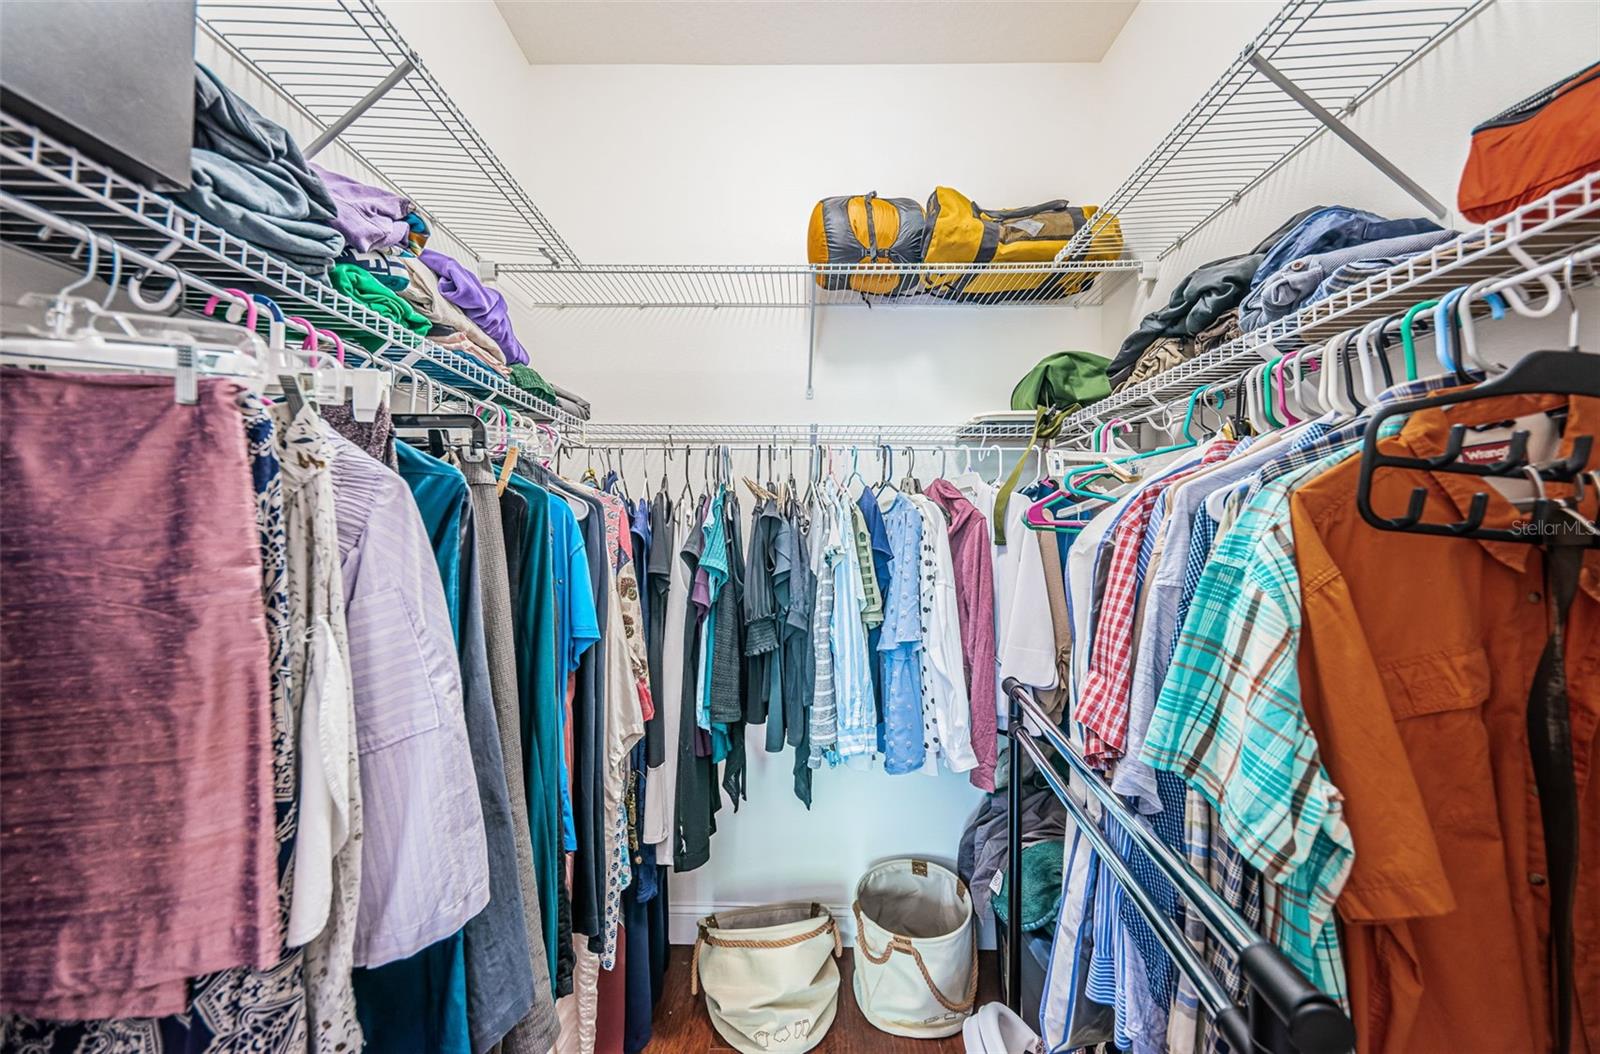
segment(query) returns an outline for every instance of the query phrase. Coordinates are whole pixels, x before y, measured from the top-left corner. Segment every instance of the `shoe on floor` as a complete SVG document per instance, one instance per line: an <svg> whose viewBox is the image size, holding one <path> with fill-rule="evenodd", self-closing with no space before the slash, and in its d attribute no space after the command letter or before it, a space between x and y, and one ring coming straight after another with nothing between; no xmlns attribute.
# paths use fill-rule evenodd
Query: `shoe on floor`
<svg viewBox="0 0 1600 1054"><path fill-rule="evenodd" d="M966 1054L1043 1054L1043 1041L1024 1020L1000 1002L992 1002L982 1006L963 1023L963 1035Z"/></svg>

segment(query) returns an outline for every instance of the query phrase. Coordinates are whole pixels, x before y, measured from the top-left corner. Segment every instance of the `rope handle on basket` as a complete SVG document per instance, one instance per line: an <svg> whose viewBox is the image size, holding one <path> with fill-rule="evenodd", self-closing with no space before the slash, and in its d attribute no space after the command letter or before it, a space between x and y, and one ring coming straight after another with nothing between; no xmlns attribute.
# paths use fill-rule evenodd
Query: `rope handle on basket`
<svg viewBox="0 0 1600 1054"><path fill-rule="evenodd" d="M971 942L971 958L967 988L963 1001L958 1004L947 999L932 978L919 951L909 939L899 935L892 936L881 956L874 956L866 939L864 920L859 901L851 904L856 922L856 938L857 946L869 961L876 965L886 964L896 950L907 953L913 958L929 991L940 1005L953 1014L965 1014L970 1012L975 1003L978 981L978 952L976 939Z"/></svg>
<svg viewBox="0 0 1600 1054"><path fill-rule="evenodd" d="M701 921L691 955L691 995L698 995L698 965L703 945L708 944L715 947L747 949L776 949L798 945L832 931L834 947L833 955L836 959L842 955L842 945L835 921L819 904L812 903L813 918L820 912L826 915L825 921L812 931L781 939L758 939L750 940L712 936L708 931L710 926L716 924L716 916L712 915Z"/></svg>

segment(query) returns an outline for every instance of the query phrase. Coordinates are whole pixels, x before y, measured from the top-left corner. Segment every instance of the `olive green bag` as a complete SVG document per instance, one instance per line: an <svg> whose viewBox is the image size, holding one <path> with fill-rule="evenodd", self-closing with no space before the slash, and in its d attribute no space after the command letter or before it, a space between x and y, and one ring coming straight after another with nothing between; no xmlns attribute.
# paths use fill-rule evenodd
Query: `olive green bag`
<svg viewBox="0 0 1600 1054"><path fill-rule="evenodd" d="M1013 390L1011 404L1012 410L1031 410L1035 412L1035 425L1030 441L997 494L991 528L995 545L1007 545L1006 522L1010 499L1030 453L1042 442L1047 443L1057 435L1069 414L1111 394L1106 358L1081 351L1065 351L1048 356L1035 365Z"/></svg>
<svg viewBox="0 0 1600 1054"><path fill-rule="evenodd" d="M1065 351L1050 355L1039 362L1014 388L1010 404L1013 410L1033 410L1045 408L1070 412L1111 394L1111 385L1107 375L1108 359L1082 351Z"/></svg>

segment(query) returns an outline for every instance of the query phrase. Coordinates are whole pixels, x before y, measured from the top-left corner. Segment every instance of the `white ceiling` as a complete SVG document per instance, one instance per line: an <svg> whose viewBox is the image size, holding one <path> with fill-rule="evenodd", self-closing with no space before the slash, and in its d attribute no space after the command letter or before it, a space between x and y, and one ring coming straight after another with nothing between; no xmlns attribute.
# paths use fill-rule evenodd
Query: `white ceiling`
<svg viewBox="0 0 1600 1054"><path fill-rule="evenodd" d="M1101 60L1139 0L784 0L495 0L530 64L872 64L1054 62L1092 62Z"/></svg>

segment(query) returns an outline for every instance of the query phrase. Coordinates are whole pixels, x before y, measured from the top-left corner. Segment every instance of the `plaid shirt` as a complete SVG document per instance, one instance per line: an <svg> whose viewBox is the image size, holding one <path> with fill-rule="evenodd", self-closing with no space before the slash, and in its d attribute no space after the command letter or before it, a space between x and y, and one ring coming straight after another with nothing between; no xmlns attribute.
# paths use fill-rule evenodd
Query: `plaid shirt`
<svg viewBox="0 0 1600 1054"><path fill-rule="evenodd" d="M1074 717L1092 733L1089 743L1089 761L1120 757L1126 741L1134 622L1142 574L1139 556L1153 506L1165 490L1200 467L1225 459L1236 444L1228 440L1212 444L1199 458L1145 485L1130 501L1120 522L1113 528L1113 552L1094 636L1094 647Z"/></svg>
<svg viewBox="0 0 1600 1054"><path fill-rule="evenodd" d="M1349 872L1353 851L1339 796L1319 762L1315 738L1299 705L1297 651L1300 623L1300 599L1287 501L1294 483L1344 459L1344 449L1268 485L1247 503L1203 571L1149 729L1144 758L1154 767L1180 773L1216 807L1221 828L1243 857L1279 888L1278 912L1265 933L1317 987L1344 1001L1345 982L1332 908Z"/></svg>

